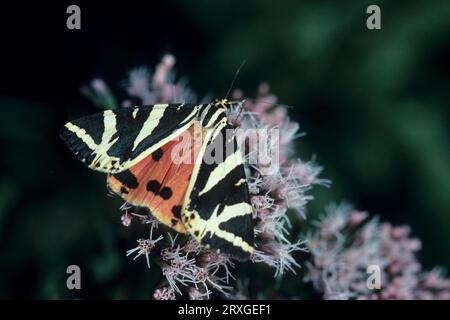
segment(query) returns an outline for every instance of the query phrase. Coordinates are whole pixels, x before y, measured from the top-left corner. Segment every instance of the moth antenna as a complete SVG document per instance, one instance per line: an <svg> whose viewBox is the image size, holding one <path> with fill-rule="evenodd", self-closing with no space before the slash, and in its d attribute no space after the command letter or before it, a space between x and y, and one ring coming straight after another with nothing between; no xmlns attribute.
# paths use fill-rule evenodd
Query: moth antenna
<svg viewBox="0 0 450 320"><path fill-rule="evenodd" d="M243 60L241 64L237 70L232 81L228 90L226 94L225 99L227 99L229 95L230 94L234 84L241 69L245 64L246 62L246 60Z"/></svg>

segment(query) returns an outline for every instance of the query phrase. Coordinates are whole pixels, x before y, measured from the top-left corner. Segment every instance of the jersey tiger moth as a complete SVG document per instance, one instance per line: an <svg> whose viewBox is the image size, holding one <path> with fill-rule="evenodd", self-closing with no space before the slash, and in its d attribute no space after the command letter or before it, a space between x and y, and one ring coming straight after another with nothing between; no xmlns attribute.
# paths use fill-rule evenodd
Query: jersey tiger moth
<svg viewBox="0 0 450 320"><path fill-rule="evenodd" d="M157 104L148 106L110 110L81 118L67 123L61 131L61 137L73 153L86 165L91 169L107 173L107 185L115 193L134 206L148 208L157 219L180 233L188 233L205 246L239 258L247 258L253 251L254 236L253 231L252 209L241 151L239 150L235 136L228 133L235 130L228 122L226 112L234 103L224 99L210 104ZM189 147L184 154L194 160L176 162L173 158L174 151L180 147L179 138L188 136L190 142ZM222 157L214 156L218 149L222 151Z"/></svg>

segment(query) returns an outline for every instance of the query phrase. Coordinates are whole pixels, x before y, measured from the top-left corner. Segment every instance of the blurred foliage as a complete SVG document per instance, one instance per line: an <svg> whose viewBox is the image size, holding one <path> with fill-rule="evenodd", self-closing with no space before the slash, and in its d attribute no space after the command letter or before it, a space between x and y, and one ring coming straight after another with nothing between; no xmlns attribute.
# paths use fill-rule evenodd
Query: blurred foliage
<svg viewBox="0 0 450 320"><path fill-rule="evenodd" d="M414 235L424 240L423 260L427 268L436 265L450 266L450 164L449 142L450 54L450 1L375 1L382 9L382 31L370 31L365 28L366 10L371 1L282 1L235 1L181 1L164 4L122 3L111 7L108 14L103 13L103 7L83 4L83 29L77 36L60 30L53 36L54 24L48 22L35 32L45 31L41 46L24 28L5 40L18 44L24 37L26 45L35 44L34 60L18 48L11 57L30 76L25 82L22 73L4 66L10 82L1 88L0 146L2 150L0 184L0 298L151 298L153 286L161 280L146 268L145 263L133 263L123 255L142 234L142 230L125 229L120 225L119 212L120 199L107 197L103 175L86 170L71 156L58 139L59 127L70 118L96 111L78 96L78 88L94 76L105 76L107 80L124 78L126 68L143 63L154 65L160 55L169 49L178 58L179 74L188 76L192 86L201 94L210 93L220 97L225 94L236 70L243 60L247 61L235 84L250 96L261 81L268 81L281 103L296 106L290 113L308 135L298 141L298 154L305 160L316 154L317 161L325 167L323 176L334 181L331 189L319 188L314 191L315 199L309 206L311 219L321 213L328 202L346 200L398 224L412 224ZM73 293L65 288L66 267L71 264L81 265L83 274L82 291ZM271 288L281 285L270 279L258 279L258 272L252 272L251 287L270 296ZM300 277L293 275L284 281L283 294L296 297L304 286ZM62 90L49 91L54 86Z"/></svg>

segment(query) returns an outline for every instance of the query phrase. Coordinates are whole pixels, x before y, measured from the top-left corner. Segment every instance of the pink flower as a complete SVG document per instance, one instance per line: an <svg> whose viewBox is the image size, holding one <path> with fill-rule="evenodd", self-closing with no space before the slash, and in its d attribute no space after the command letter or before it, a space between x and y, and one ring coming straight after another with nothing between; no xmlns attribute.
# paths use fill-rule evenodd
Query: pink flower
<svg viewBox="0 0 450 320"><path fill-rule="evenodd" d="M138 246L134 248L127 251L126 255L128 256L136 252L137 252L137 255L132 259L134 260L138 258L139 256L144 255L146 258L146 260L148 268L150 268L150 265L149 256L156 244L158 242L164 238L161 236L156 239L151 239L151 234L149 239L139 239L137 240L138 244Z"/></svg>
<svg viewBox="0 0 450 320"><path fill-rule="evenodd" d="M367 221L368 213L356 211L347 205L331 206L325 217L317 223L317 229L307 242L311 253L311 262L307 264L308 271L306 280L312 282L317 291L321 292L325 299L434 299L447 296L450 292L450 281L443 278L440 273L424 273L417 259L416 254L421 246L418 240L410 237L410 230L408 226L395 227L388 223L379 223L377 217ZM370 289L366 283L369 276L366 271L368 267L374 265L379 266L381 273L381 289Z"/></svg>
<svg viewBox="0 0 450 320"><path fill-rule="evenodd" d="M121 221L123 225L127 227L130 226L132 220L132 216L130 214L126 213L124 213L121 217Z"/></svg>
<svg viewBox="0 0 450 320"><path fill-rule="evenodd" d="M168 287L166 287L162 288L156 289L153 295L153 298L156 300L174 300L176 299L175 292L172 288Z"/></svg>

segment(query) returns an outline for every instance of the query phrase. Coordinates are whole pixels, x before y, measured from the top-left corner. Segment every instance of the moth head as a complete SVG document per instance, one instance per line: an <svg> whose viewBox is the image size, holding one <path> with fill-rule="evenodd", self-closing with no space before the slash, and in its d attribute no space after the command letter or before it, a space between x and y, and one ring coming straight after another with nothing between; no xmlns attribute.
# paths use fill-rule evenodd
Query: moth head
<svg viewBox="0 0 450 320"><path fill-rule="evenodd" d="M233 107L237 107L242 105L243 101L230 101L226 99L222 99L220 100L216 100L216 106L226 111Z"/></svg>

